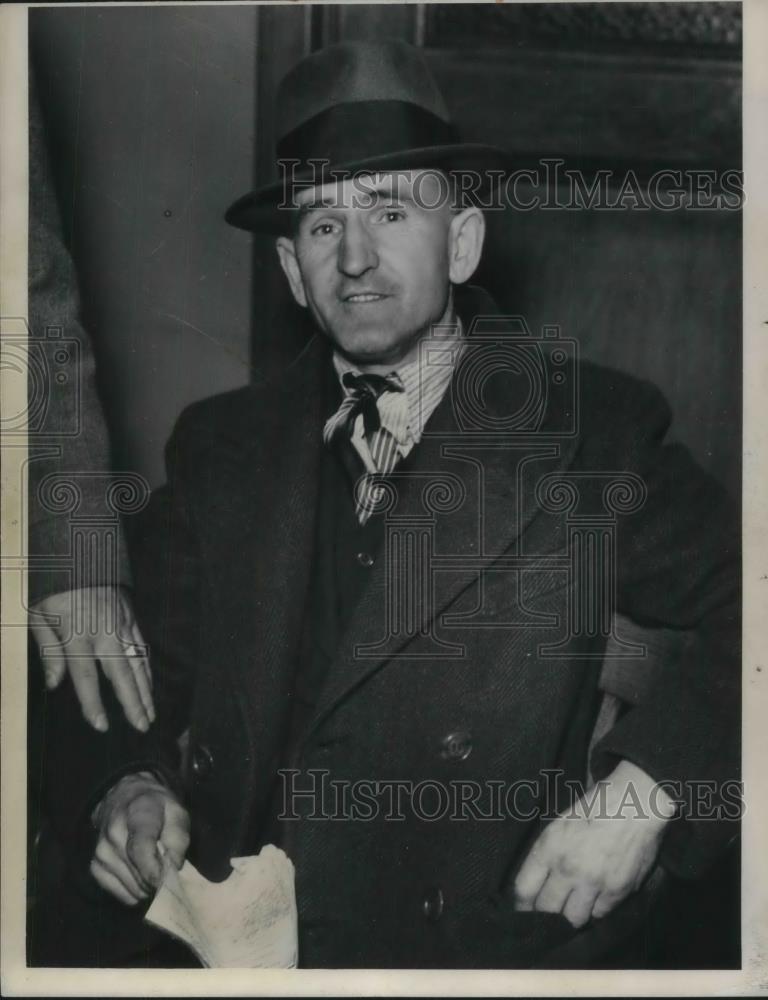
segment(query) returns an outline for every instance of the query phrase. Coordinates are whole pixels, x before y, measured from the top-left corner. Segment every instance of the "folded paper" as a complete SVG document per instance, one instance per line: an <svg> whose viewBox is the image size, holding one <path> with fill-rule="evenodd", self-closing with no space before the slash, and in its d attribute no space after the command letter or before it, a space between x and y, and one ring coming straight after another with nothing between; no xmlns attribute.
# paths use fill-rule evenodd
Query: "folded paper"
<svg viewBox="0 0 768 1000"><path fill-rule="evenodd" d="M186 943L207 968L294 968L298 960L297 914L296 908L293 865L283 851L269 843L255 856L231 859L232 873L225 881L218 883L207 881L188 860L178 871L166 856L164 860L164 877L144 920Z"/></svg>

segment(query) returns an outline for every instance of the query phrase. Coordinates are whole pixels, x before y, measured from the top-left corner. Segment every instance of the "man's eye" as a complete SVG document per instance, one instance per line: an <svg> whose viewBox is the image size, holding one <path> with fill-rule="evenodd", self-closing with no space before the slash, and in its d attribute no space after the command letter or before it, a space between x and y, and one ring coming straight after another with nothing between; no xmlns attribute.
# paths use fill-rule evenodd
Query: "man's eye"
<svg viewBox="0 0 768 1000"><path fill-rule="evenodd" d="M380 215L380 221L387 223L398 222L405 219L405 211L399 208L385 208Z"/></svg>
<svg viewBox="0 0 768 1000"><path fill-rule="evenodd" d="M331 235L338 229L335 223L326 221L319 223L312 227L310 231L312 236L326 236Z"/></svg>

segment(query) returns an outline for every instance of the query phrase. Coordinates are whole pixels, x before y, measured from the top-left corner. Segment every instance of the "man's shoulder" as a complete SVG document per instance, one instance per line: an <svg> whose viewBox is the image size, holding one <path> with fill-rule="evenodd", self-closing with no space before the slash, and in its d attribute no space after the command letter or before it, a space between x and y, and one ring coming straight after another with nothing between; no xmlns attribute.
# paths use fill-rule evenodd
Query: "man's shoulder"
<svg viewBox="0 0 768 1000"><path fill-rule="evenodd" d="M256 386L250 384L238 388L222 392L187 404L179 415L174 428L173 436L176 440L185 442L191 438L201 443L216 439L222 436L227 437L244 430L255 418L259 403L259 392Z"/></svg>
<svg viewBox="0 0 768 1000"><path fill-rule="evenodd" d="M196 400L186 405L179 415L179 423L185 426L200 428L216 428L238 422L258 405L260 394L259 387L251 383Z"/></svg>
<svg viewBox="0 0 768 1000"><path fill-rule="evenodd" d="M172 438L178 443L187 444L191 438L200 446L228 441L235 443L252 442L260 437L274 433L296 410L301 400L316 394L326 362L322 342L311 351L307 350L289 363L274 367L266 374L256 374L247 385L219 393L188 404L178 416Z"/></svg>
<svg viewBox="0 0 768 1000"><path fill-rule="evenodd" d="M264 430L274 406L270 402L270 389L263 383L253 383L238 388L222 392L190 403L179 414L168 443L168 448L196 454L231 446L238 448L255 440Z"/></svg>
<svg viewBox="0 0 768 1000"><path fill-rule="evenodd" d="M664 431L671 424L672 414L668 401L659 387L650 380L607 366L583 359L573 365L571 373L576 387L575 396L580 427L584 433L590 434L598 433L602 435L621 432L622 428Z"/></svg>

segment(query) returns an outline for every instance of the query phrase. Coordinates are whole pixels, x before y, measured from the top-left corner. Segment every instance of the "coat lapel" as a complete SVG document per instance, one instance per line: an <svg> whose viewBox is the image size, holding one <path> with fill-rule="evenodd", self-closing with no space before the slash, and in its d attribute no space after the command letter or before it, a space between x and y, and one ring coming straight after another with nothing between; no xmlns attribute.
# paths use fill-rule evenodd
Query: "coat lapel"
<svg viewBox="0 0 768 1000"><path fill-rule="evenodd" d="M576 448L575 438L549 433L561 423L562 413L548 412L542 425L543 434L495 435L468 428L461 397L466 388L455 374L448 391L433 415L418 446L396 472L394 479L396 498L386 517L384 546L342 640L316 709L315 724L353 689L395 656L419 659L462 656L461 646L439 625L443 613L483 572L505 556L523 554L524 538L541 509L535 497L536 469L550 473L569 466ZM499 424L520 406L521 384L513 372L504 373L483 393L484 423ZM497 311L486 297L465 302L460 314L472 340L472 317ZM477 351L477 371L493 363L494 342L482 339L471 348ZM538 540L537 555L542 554L542 540Z"/></svg>

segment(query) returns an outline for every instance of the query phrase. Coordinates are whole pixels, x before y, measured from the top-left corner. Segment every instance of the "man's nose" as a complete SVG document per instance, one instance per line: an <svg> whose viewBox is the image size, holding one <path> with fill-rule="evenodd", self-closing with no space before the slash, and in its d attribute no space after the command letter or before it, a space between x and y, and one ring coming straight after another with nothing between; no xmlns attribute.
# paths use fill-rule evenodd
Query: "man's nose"
<svg viewBox="0 0 768 1000"><path fill-rule="evenodd" d="M343 237L339 245L338 258L338 267L341 272L350 277L358 277L369 270L377 267L379 262L377 253L373 238L367 228L362 221L353 219L345 227Z"/></svg>

